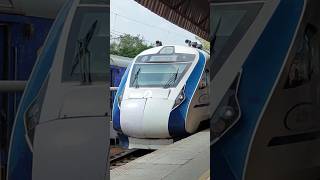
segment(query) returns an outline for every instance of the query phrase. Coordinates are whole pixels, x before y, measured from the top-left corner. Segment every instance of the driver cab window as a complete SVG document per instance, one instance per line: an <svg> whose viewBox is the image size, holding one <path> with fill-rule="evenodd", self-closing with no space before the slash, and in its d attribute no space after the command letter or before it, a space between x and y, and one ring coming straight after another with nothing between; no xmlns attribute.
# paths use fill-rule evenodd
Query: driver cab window
<svg viewBox="0 0 320 180"><path fill-rule="evenodd" d="M104 7L101 7L99 11L97 7L92 7L90 5L78 7L75 17L73 20L69 35L66 49L67 49L64 60L62 81L80 81L84 82L99 81L106 81L110 78L107 78L108 73L108 48L109 44L108 35L108 26L109 22L108 13ZM84 2L90 2L89 0Z"/></svg>
<svg viewBox="0 0 320 180"><path fill-rule="evenodd" d="M254 3L238 5L232 5L221 3L213 3L210 8L211 14L210 18L211 42L210 40L211 47L210 51L211 57L213 62L210 67L210 79L213 79L216 74L217 74L228 58L234 49L246 33L260 11L263 4L259 3Z"/></svg>

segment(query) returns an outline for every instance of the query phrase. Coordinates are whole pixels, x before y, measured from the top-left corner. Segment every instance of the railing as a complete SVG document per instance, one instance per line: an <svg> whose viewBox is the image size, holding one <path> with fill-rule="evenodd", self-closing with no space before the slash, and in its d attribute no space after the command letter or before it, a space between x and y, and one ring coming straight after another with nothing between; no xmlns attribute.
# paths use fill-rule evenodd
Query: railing
<svg viewBox="0 0 320 180"><path fill-rule="evenodd" d="M16 92L23 91L27 83L27 81L21 81L5 80L1 80L0 83L0 92Z"/></svg>
<svg viewBox="0 0 320 180"><path fill-rule="evenodd" d="M27 83L27 81L20 81L4 80L0 80L0 92L22 92L24 90ZM118 87L110 87L110 91L117 91L118 89Z"/></svg>

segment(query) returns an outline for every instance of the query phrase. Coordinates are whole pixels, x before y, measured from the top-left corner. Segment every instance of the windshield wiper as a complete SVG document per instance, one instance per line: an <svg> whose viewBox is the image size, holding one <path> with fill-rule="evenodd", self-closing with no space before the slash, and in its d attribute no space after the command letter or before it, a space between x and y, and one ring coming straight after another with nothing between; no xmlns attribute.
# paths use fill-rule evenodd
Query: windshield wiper
<svg viewBox="0 0 320 180"><path fill-rule="evenodd" d="M141 67L140 67L135 74L134 77L132 84L134 85L135 83L135 87L138 88L139 86L138 81L138 77L140 73L141 69Z"/></svg>
<svg viewBox="0 0 320 180"><path fill-rule="evenodd" d="M94 33L96 29L98 20L95 20L93 24L91 26L89 30L83 38L77 40L78 50L78 51L73 61L73 63L71 71L71 76L73 75L75 70L78 65L80 65L80 72L82 77L82 81L80 81L84 83L87 82L91 83L89 82L93 81L91 79L91 66L90 68L91 62L90 64L91 58L91 53L88 47L92 39Z"/></svg>
<svg viewBox="0 0 320 180"><path fill-rule="evenodd" d="M213 37L211 42L213 43L211 45L212 49L212 53L214 54L214 46L217 38L217 34L220 29L222 18L223 17L219 17L217 24L217 26L214 31L213 33Z"/></svg>
<svg viewBox="0 0 320 180"><path fill-rule="evenodd" d="M168 88L173 84L176 82L179 72L180 67L179 67L176 72L176 73L173 74L166 83L163 87L164 88Z"/></svg>

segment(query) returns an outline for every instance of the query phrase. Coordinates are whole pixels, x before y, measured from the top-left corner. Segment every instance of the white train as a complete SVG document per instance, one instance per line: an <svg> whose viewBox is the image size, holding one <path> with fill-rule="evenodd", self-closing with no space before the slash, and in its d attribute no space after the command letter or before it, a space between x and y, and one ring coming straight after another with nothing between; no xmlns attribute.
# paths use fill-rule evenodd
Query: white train
<svg viewBox="0 0 320 180"><path fill-rule="evenodd" d="M108 100L110 83L107 76L108 68L108 38L109 2L105 1L85 0L71 0L64 3L49 33L29 79L19 106L13 127L11 138L7 169L7 180L22 180L89 179L106 179L108 175L108 170L109 132L108 115L111 114L108 107Z"/></svg>
<svg viewBox="0 0 320 180"><path fill-rule="evenodd" d="M118 132L122 145L131 148L137 148L156 149L162 145L171 143L180 138L196 132L201 122L209 119L211 115L208 109L210 105L209 100L209 82L210 72L208 67L208 63L210 58L209 54L199 49L185 46L160 46L144 51L135 58L131 66L129 66L121 81L113 106L113 123L114 129Z"/></svg>
<svg viewBox="0 0 320 180"><path fill-rule="evenodd" d="M320 86L319 80L320 76L320 27L319 14L320 0L263 0L259 1L247 0L211 0L211 34L213 38L211 44L212 51L210 55L213 59L210 73L213 85L210 103L214 104L211 110L216 112L211 120L211 178L217 180L270 180L282 180L286 179L295 180L307 179L312 180L319 179L320 158L319 154L320 148L320 98L319 94ZM221 117L226 107L231 107L238 109L239 115L229 119ZM225 123L238 122L233 128ZM229 93L235 93L234 98L229 99ZM238 100L238 105L233 105L234 100Z"/></svg>

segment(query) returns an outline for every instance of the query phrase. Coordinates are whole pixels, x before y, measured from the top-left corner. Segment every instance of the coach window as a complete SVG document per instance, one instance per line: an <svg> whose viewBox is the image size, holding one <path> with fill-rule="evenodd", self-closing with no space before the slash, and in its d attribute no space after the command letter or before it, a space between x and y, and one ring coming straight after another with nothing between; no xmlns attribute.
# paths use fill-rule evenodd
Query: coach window
<svg viewBox="0 0 320 180"><path fill-rule="evenodd" d="M317 28L311 25L308 25L303 36L297 51L292 62L290 66L288 77L285 85L285 89L298 87L303 85L307 83L311 80L312 75L315 74L319 73L319 44L317 38Z"/></svg>

